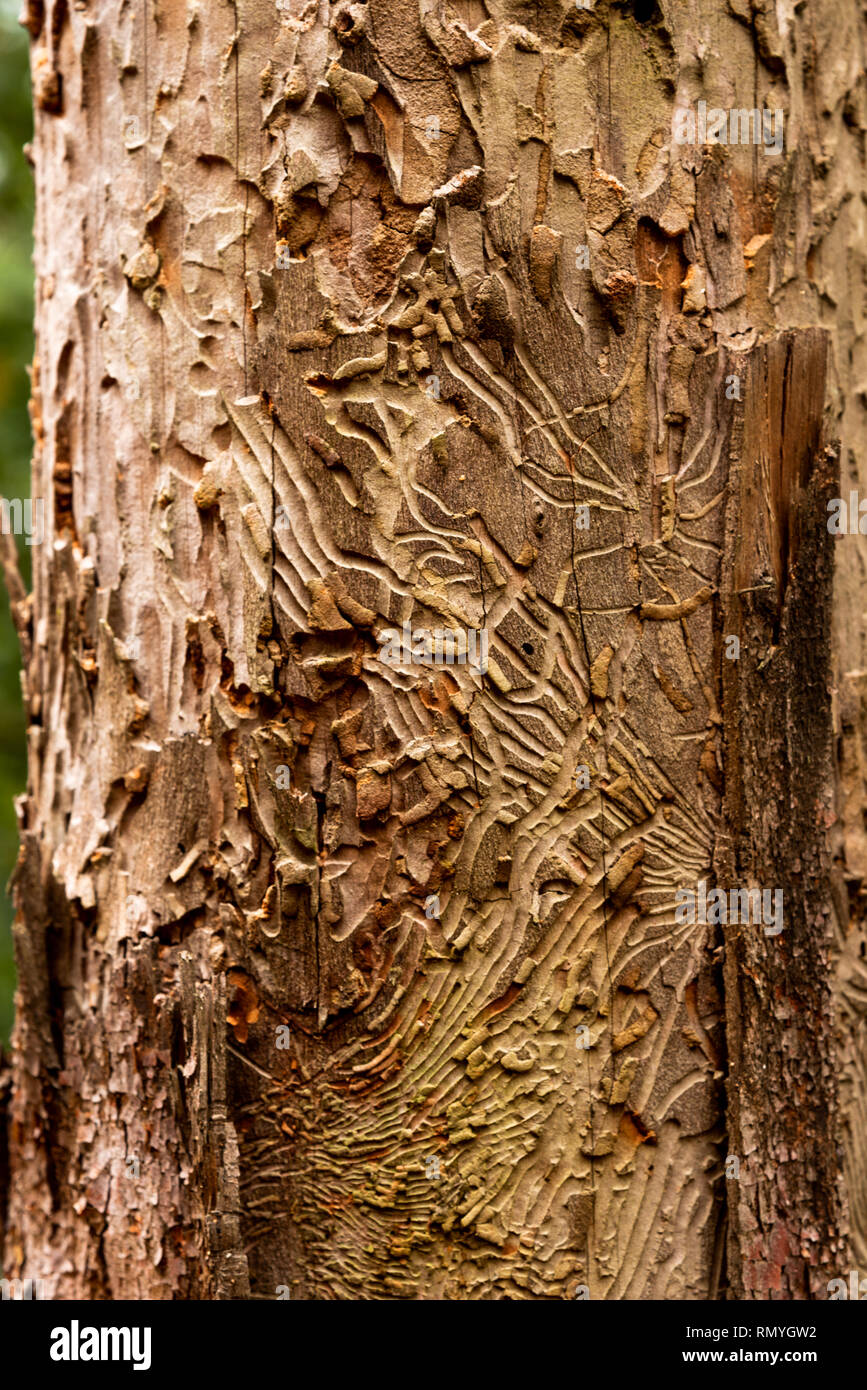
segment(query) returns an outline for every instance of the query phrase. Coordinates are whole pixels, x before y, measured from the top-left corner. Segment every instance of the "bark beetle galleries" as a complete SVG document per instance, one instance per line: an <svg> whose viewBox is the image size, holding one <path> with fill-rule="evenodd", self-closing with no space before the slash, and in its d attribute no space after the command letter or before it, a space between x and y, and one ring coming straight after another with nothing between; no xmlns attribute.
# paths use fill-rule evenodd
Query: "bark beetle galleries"
<svg viewBox="0 0 867 1390"><path fill-rule="evenodd" d="M27 8L36 95L37 345L33 368L34 492L47 510L31 601L19 596L31 759L16 880L17 1023L7 1106L8 1172L1 1167L5 1272L45 1281L53 1297L386 1299L816 1297L865 1250L864 1180L852 1140L864 1114L860 710L830 611L865 669L855 550L832 552L822 509L864 426L854 292L864 265L846 188L860 180L859 6L822 0L797 13L764 4L419 4L398 0L320 7L256 0L188 5ZM783 884L789 916L781 936L676 921L676 892L711 878L728 887ZM781 149L675 140L675 112L698 105L784 115ZM487 663L382 660L382 634L408 630L486 633ZM853 1217L851 1248L837 1160L841 1134Z"/></svg>

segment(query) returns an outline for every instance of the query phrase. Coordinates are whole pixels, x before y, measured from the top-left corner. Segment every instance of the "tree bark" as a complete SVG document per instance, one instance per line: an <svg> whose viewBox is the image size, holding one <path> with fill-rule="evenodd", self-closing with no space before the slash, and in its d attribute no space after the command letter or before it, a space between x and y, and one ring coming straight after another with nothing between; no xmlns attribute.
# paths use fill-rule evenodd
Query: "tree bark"
<svg viewBox="0 0 867 1390"><path fill-rule="evenodd" d="M12 594L24 645L30 764L15 882L18 999L7 1107L4 1268L61 1298L594 1299L818 1298L867 1251L865 968L862 539L830 536L825 502L856 482L862 440L864 20L854 0L714 0L523 4L461 0L88 4L28 0L35 106L37 345L33 369L34 492L47 509L32 598ZM678 904L699 886L783 891L785 926L684 920ZM679 139L679 113L703 103L737 114L782 116L783 145ZM406 630L487 635L488 666L385 647Z"/></svg>

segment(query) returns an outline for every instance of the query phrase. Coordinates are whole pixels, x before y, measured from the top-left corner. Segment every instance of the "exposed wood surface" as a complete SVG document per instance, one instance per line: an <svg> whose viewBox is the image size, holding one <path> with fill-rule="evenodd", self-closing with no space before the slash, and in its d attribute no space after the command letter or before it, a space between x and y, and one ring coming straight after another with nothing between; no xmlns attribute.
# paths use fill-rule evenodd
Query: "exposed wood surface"
<svg viewBox="0 0 867 1390"><path fill-rule="evenodd" d="M823 509L863 442L863 18L854 0L694 0L654 5L385 0L317 7L256 0L70 6L32 3L38 291L33 383L34 495L45 498L48 539L36 557L32 615L21 595L31 756L16 883L19 992L11 1092L5 1262L10 1276L44 1279L55 1297L258 1298L398 1299L819 1297L867 1240L867 1189L856 1137L867 1132L863 939L863 728L857 538L835 550ZM680 921L676 894L701 882L785 889L784 932ZM785 113L785 149L676 143L674 109L699 102ZM382 659L383 635L402 627L488 631L488 669Z"/></svg>

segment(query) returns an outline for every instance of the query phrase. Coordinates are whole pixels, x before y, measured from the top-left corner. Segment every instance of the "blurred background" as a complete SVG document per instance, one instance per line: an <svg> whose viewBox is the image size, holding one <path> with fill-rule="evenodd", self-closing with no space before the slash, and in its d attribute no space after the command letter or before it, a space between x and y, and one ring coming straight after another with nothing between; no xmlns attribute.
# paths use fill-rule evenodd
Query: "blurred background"
<svg viewBox="0 0 867 1390"><path fill-rule="evenodd" d="M31 139L32 127L27 34L16 22L21 0L0 0L0 495L24 499L30 495L30 429L27 407L29 384L27 369L32 357L33 282L32 251L33 181L22 147ZM17 834L13 800L26 786L25 728L19 675L20 655L5 588L0 578L0 1044L7 1043L11 1029L14 985L11 931L12 907L5 889L17 856ZM30 585L30 548L18 537L19 560L25 584Z"/></svg>

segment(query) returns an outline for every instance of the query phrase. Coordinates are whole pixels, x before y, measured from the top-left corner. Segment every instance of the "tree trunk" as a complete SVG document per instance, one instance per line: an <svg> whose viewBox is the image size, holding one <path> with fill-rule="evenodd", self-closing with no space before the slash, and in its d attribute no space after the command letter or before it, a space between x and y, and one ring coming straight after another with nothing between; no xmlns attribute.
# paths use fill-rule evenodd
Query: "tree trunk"
<svg viewBox="0 0 867 1390"><path fill-rule="evenodd" d="M855 0L711 0L483 5L480 0L384 0L314 7L297 0L75 5L28 0L35 102L37 346L33 369L34 491L47 510L32 599L12 594L24 646L31 765L15 882L18 998L7 1120L5 1270L63 1298L818 1298L867 1251L867 1180L856 1150L867 1126L865 913L863 541L829 534L826 501L857 483L856 448L864 440L863 261L864 21ZM783 893L784 916L732 920L696 906L714 888ZM454 662L424 638L441 630L461 634Z"/></svg>

